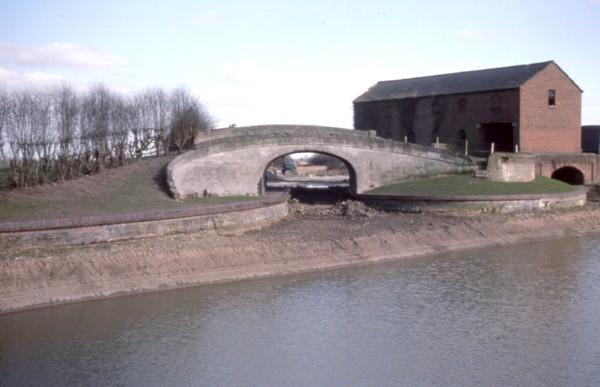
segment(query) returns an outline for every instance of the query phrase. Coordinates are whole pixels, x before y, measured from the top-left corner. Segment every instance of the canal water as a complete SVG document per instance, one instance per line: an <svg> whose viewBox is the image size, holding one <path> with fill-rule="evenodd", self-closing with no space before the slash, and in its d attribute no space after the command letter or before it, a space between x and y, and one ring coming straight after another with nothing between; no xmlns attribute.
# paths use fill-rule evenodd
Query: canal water
<svg viewBox="0 0 600 387"><path fill-rule="evenodd" d="M600 386L600 239L568 239L556 241L448 254L365 267L201 287L48 308L0 316L0 386L528 386Z"/></svg>

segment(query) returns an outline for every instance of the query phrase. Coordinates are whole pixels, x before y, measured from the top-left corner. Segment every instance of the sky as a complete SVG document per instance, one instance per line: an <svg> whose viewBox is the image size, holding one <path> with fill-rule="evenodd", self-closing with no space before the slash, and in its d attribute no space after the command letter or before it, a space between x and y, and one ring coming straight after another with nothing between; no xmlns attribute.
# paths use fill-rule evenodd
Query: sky
<svg viewBox="0 0 600 387"><path fill-rule="evenodd" d="M67 82L81 90L100 82L123 93L131 93L150 87L186 87L202 101L219 126L280 123L325 125L352 128L352 101L378 81L555 60L584 91L582 124L600 124L600 0L404 1L399 0L341 1L226 1L150 1L28 1L0 0L0 83L9 88Z"/></svg>

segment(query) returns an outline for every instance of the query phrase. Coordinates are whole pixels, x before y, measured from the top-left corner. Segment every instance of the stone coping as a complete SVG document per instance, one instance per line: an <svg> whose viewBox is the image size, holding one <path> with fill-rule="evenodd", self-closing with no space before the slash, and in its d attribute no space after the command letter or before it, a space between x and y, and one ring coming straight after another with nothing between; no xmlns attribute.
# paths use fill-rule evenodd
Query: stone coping
<svg viewBox="0 0 600 387"><path fill-rule="evenodd" d="M438 160L454 164L471 165L473 161L462 152L455 152L414 143L406 143L391 139L374 136L368 131L325 126L308 125L273 124L239 127L214 130L210 135L200 137L195 143L194 150L204 155L228 151L234 148L270 145L345 145L357 148L378 150L416 155L420 157ZM174 165L182 160L186 160L194 151L188 151L177 157L169 163Z"/></svg>
<svg viewBox="0 0 600 387"><path fill-rule="evenodd" d="M278 193L274 193L258 197L254 200L245 202L238 202L210 205L201 205L194 207L175 209L110 214L104 215L95 215L79 217L65 217L46 219L38 219L18 221L8 221L0 222L0 233L49 230L116 224L132 223L161 220L185 218L248 210L276 204L289 200L289 194L286 190Z"/></svg>
<svg viewBox="0 0 600 387"><path fill-rule="evenodd" d="M584 187L570 192L549 193L527 194L488 195L393 195L371 194L360 194L352 195L356 198L362 200L417 201L428 201L435 202L439 201L450 202L490 201L512 201L525 200L548 199L567 199L574 198L587 193L588 188Z"/></svg>

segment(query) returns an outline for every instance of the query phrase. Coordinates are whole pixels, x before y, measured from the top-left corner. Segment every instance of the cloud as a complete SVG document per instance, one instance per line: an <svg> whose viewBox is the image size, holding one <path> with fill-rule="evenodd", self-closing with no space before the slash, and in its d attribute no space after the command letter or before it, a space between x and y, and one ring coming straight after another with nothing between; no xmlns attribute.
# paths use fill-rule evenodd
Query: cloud
<svg viewBox="0 0 600 387"><path fill-rule="evenodd" d="M58 74L43 72L27 72L21 73L0 67L0 87L4 86L10 89L14 89L32 87L47 86L59 83L66 82L66 78Z"/></svg>
<svg viewBox="0 0 600 387"><path fill-rule="evenodd" d="M462 39L467 40L474 40L479 39L483 37L483 35L481 32L466 28L464 28L457 31L455 31L455 35Z"/></svg>
<svg viewBox="0 0 600 387"><path fill-rule="evenodd" d="M463 28L463 29L456 31L456 35L460 38L469 40L474 39L478 39L482 36L479 32L472 30L468 28Z"/></svg>
<svg viewBox="0 0 600 387"><path fill-rule="evenodd" d="M76 68L99 67L109 67L129 64L127 60L119 56L104 52L77 44L71 43L54 42L46 45L25 47L7 43L0 43L0 62L8 62L22 65L44 67L67 67Z"/></svg>
<svg viewBox="0 0 600 387"><path fill-rule="evenodd" d="M186 21L187 23L198 26L215 26L221 24L222 21L220 16L216 12L212 11L206 13L193 16L187 18Z"/></svg>
<svg viewBox="0 0 600 387"><path fill-rule="evenodd" d="M236 122L237 126L274 123L309 124L325 125L352 128L352 100L377 81L372 74L379 74L385 79L390 79L399 72L397 66L387 70L381 64L354 64L341 68L336 63L328 64L321 63L307 64L257 62L242 60L234 63L225 63L221 66L219 75L203 81L197 85L190 85L194 93L206 103L206 107L216 119L218 126L223 127Z"/></svg>
<svg viewBox="0 0 600 387"><path fill-rule="evenodd" d="M585 125L600 125L600 95L586 95L585 92L583 96L582 117L582 123Z"/></svg>

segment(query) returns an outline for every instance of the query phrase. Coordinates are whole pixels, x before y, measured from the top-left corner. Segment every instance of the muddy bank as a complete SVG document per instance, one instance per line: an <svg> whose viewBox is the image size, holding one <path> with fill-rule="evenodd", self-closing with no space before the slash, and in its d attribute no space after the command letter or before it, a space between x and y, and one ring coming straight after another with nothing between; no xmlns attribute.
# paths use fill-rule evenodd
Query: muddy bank
<svg viewBox="0 0 600 387"><path fill-rule="evenodd" d="M293 203L290 218L265 229L236 236L220 235L215 232L201 232L119 242L40 250L8 250L0 252L0 313L53 304L210 283L325 269L471 248L512 244L600 232L600 206L592 204L580 209L506 215L498 214L460 215L408 214L384 213L365 208L354 202L346 202L332 208L325 205L305 206Z"/></svg>

